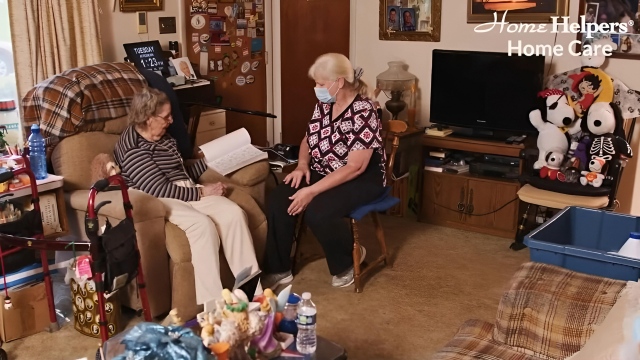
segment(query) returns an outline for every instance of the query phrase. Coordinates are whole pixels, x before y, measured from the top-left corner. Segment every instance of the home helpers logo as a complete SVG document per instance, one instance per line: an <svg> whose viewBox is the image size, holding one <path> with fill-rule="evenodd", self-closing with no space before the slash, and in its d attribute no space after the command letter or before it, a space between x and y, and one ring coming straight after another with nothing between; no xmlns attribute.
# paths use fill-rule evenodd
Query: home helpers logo
<svg viewBox="0 0 640 360"><path fill-rule="evenodd" d="M615 50L612 44L591 44L591 40L596 36L601 36L605 34L625 34L634 24L633 20L622 23L588 23L582 14L578 23L571 23L568 16L551 16L552 23L535 24L527 23L511 23L505 20L508 11L504 11L501 21L498 21L498 14L494 11L494 21L477 25L474 30L477 33L486 33L494 31L513 34L524 33L570 33L575 34L582 33L582 40L573 40L566 49L571 56L595 56L602 55L609 56ZM527 44L520 40L508 40L508 55L527 56L537 55L548 56L562 56L565 52L564 46L557 44ZM581 45L581 51L575 51L576 45Z"/></svg>

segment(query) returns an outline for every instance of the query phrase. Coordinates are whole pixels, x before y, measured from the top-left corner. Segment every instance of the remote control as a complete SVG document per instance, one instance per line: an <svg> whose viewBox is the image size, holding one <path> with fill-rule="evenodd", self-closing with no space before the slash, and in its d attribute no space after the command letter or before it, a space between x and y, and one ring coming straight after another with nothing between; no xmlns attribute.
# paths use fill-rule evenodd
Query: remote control
<svg viewBox="0 0 640 360"><path fill-rule="evenodd" d="M522 143L527 136L526 135L522 135L522 136L515 137L517 138L513 140L513 144L518 144Z"/></svg>
<svg viewBox="0 0 640 360"><path fill-rule="evenodd" d="M512 136L511 136L505 140L505 143L508 144L512 144L513 142L518 136L514 136L516 135Z"/></svg>

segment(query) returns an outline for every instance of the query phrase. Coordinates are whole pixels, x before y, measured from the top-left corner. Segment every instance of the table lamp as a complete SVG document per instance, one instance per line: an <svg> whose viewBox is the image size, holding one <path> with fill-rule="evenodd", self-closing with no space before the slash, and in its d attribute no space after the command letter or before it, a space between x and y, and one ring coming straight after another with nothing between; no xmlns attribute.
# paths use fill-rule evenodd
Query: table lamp
<svg viewBox="0 0 640 360"><path fill-rule="evenodd" d="M389 68L377 76L376 81L376 88L385 93L389 99L385 104L386 108L392 115L392 119L398 119L398 114L404 110L407 104L403 99L403 95L405 91L411 91L408 112L408 128L415 128L415 105L416 77L404 69L404 63L400 61L392 61L388 63ZM390 96L386 93L389 92Z"/></svg>

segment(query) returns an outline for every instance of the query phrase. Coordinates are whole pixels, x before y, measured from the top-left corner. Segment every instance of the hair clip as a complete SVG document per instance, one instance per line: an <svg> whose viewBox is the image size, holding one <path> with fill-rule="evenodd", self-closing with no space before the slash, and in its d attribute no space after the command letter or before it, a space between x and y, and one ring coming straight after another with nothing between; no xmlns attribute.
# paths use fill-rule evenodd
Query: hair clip
<svg viewBox="0 0 640 360"><path fill-rule="evenodd" d="M358 67L354 69L354 80L356 80L360 79L363 74L364 71L363 70L361 67Z"/></svg>

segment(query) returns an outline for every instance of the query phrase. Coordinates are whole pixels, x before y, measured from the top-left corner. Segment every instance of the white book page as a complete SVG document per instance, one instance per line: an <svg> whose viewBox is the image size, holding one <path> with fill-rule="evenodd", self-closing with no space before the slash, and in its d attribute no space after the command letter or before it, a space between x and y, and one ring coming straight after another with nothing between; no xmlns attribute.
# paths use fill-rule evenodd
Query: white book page
<svg viewBox="0 0 640 360"><path fill-rule="evenodd" d="M241 128L231 133L202 145L199 147L203 153L207 162L213 162L224 156L248 145L251 145L251 139L249 134L245 128Z"/></svg>
<svg viewBox="0 0 640 360"><path fill-rule="evenodd" d="M207 161L208 166L224 176L232 172L259 160L268 158L267 153L259 150L252 145L248 144L213 161Z"/></svg>

